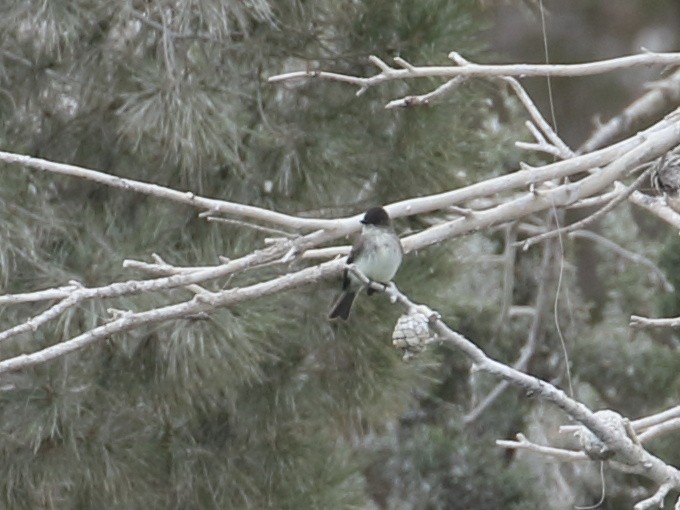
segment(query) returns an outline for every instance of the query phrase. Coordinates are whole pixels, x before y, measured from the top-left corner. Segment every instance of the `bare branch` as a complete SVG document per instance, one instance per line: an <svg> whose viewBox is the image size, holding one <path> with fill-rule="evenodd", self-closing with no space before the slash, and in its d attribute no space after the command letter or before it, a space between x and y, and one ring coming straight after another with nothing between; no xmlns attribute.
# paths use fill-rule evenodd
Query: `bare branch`
<svg viewBox="0 0 680 510"><path fill-rule="evenodd" d="M649 269L653 279L661 283L663 289L667 292L673 292L674 288L672 284L661 269L651 260L644 256L626 249L608 239L593 232L585 230L577 230L570 233L568 237L577 237L592 240L602 245L611 250L615 253L635 263L643 265Z"/></svg>
<svg viewBox="0 0 680 510"><path fill-rule="evenodd" d="M579 230L604 216L625 200L647 179L651 170L647 169L629 186L623 190L619 191L617 195L608 203L594 213L576 222L561 228L532 237L518 243L525 251L533 244L547 239Z"/></svg>
<svg viewBox="0 0 680 510"><path fill-rule="evenodd" d="M631 132L635 127L658 117L667 109L675 107L680 101L680 68L666 79L650 84L650 91L638 99L620 113L598 128L580 148L578 153L585 153L590 152L606 145L617 138Z"/></svg>
<svg viewBox="0 0 680 510"><path fill-rule="evenodd" d="M467 187L433 195L405 200L386 206L388 212L393 219L447 208L476 198L483 197L553 179L558 179L608 164L639 145L645 139L652 140L664 137L663 133L676 124L670 116L651 128L626 140L596 152L536 168L528 168L514 173L493 178ZM84 168L7 152L0 151L0 161L19 164L31 168L81 178L117 188L155 196L194 207L213 214L217 212L228 215L246 217L292 229L332 229L335 234L328 239L341 237L358 229L359 215L341 219L318 219L297 217L261 208L197 196L190 192L181 192L158 185L118 177ZM576 197L571 203L583 197Z"/></svg>
<svg viewBox="0 0 680 510"><path fill-rule="evenodd" d="M331 247L312 249L306 250L302 255L302 259L322 259L326 260L330 258L341 256L346 256L350 250L350 246L335 246Z"/></svg>
<svg viewBox="0 0 680 510"><path fill-rule="evenodd" d="M646 140L624 153L600 171L574 183L570 183L544 191L530 193L490 209L432 227L404 239L403 244L407 252L483 228L499 224L550 208L564 206L598 192L632 168L659 155L680 142L680 130L673 124L647 134ZM145 281L133 281L117 283L101 288L76 290L74 300L78 302L88 299L116 297L144 292L153 292L191 285L218 278L246 269L255 265L268 263L279 258L284 263L308 249L339 236L342 230L335 229L327 231L322 230L297 239L261 250L240 259L216 267ZM498 187L526 180L528 176L521 176L521 181L514 174L496 179L444 194L450 199L441 204L441 197L425 197L391 205L389 209L402 210L412 214L421 208L434 205L439 207L452 205L451 197L457 193L460 198L470 198L480 191L489 192ZM170 312L162 312L165 308L143 312L141 322L130 320L125 321L123 330L127 331L138 325L144 324L148 317L158 320L168 320L176 318L180 313L191 314L207 310L191 307L172 308ZM70 345L86 345L97 339L110 335L112 326L108 324L92 331L91 337L86 333L72 340ZM55 353L71 352L70 347L59 349L57 345L50 356L38 355L33 359L53 359ZM252 293L241 293L229 303L260 297ZM578 157L589 161L602 156L594 154ZM349 231L359 227L357 222L343 227ZM546 168L529 171L534 177ZM314 272L307 273L310 282L315 279ZM559 163L551 165L554 173ZM284 290L286 286L273 288ZM7 361L11 367L15 362ZM116 177L106 176L115 181ZM73 168L79 172L84 169Z"/></svg>
<svg viewBox="0 0 680 510"><path fill-rule="evenodd" d="M409 314L418 313L428 317L431 329L436 333L440 341L445 342L463 353L473 362L476 369L485 371L494 375L521 389L526 394L554 404L585 427L595 440L601 442L603 447L602 451L607 451L613 467L644 476L661 486L669 483L674 490L680 488L680 472L674 467L665 463L644 449L639 442L630 437L630 427L625 426L628 421L613 411L605 410L594 412L581 403L569 397L561 390L551 384L501 363L491 358L481 349L471 341L448 327L441 319L441 315L424 305L415 304L392 284L385 291L391 299L405 306ZM647 500L643 500L641 508L645 508Z"/></svg>
<svg viewBox="0 0 680 510"><path fill-rule="evenodd" d="M30 331L58 316L57 312L61 312L81 302L92 299L105 299L151 292L163 291L199 283L224 277L237 272L243 271L254 265L260 265L274 260L278 257L284 257L291 247L302 247L306 244L312 244L317 240L322 240L329 235L318 231L290 243L276 245L263 250L258 250L241 258L213 267L195 268L194 270L174 272L171 276L148 280L134 280L114 283L103 287L89 288L74 285L60 288L62 292L59 296L56 289L34 293L30 295L18 295L24 302L28 296L34 301L40 299L63 299L58 304L23 324L11 328L0 333L0 342L17 334ZM17 296L4 296L6 302L14 302Z"/></svg>
<svg viewBox="0 0 680 510"><path fill-rule="evenodd" d="M496 445L508 449L518 450L522 449L538 454L552 457L560 461L566 462L583 461L590 461L590 459L584 452L547 446L539 445L528 440L521 432L517 437L517 441L505 440L496 440Z"/></svg>
<svg viewBox="0 0 680 510"><path fill-rule="evenodd" d="M643 432L638 435L641 442L647 441L663 434L667 432L680 429L680 418L673 418L675 419L668 420L662 423L648 428Z"/></svg>
<svg viewBox="0 0 680 510"><path fill-rule="evenodd" d="M646 510L652 508L662 508L663 506L664 500L668 493L673 489L678 488L672 483L669 482L661 484L654 495L649 498L639 502L634 506L634 510Z"/></svg>
<svg viewBox="0 0 680 510"><path fill-rule="evenodd" d="M515 146L521 149L529 151L540 152L554 156L558 158L562 158L562 154L560 150L544 141L543 143L534 143L518 141L515 142Z"/></svg>
<svg viewBox="0 0 680 510"><path fill-rule="evenodd" d="M75 282L67 286L26 293L4 295L0 295L0 306L5 305L11 305L59 299L64 299L72 292L82 287L79 283Z"/></svg>
<svg viewBox="0 0 680 510"><path fill-rule="evenodd" d="M24 333L35 331L41 326L46 323L62 314L68 309L76 305L79 301L78 294L79 291L75 291L58 303L41 313L33 317L21 324L4 331L0 332L0 342L4 341L14 336Z"/></svg>
<svg viewBox="0 0 680 510"><path fill-rule="evenodd" d="M337 220L328 220L296 217L270 210L252 206L197 196L190 192L182 192L158 185L119 177L72 165L55 162L23 155L0 151L0 161L17 164L30 168L80 178L99 183L115 188L141 193L161 198L211 212L250 218L287 227L293 229L313 230L327 228L337 228L343 225ZM348 223L356 222L358 217L350 219Z"/></svg>
<svg viewBox="0 0 680 510"><path fill-rule="evenodd" d="M680 406L675 406L659 413L642 418L632 421L632 424L636 431L640 431L650 427L652 427L671 419L680 418Z"/></svg>
<svg viewBox="0 0 680 510"><path fill-rule="evenodd" d="M226 307L239 302L280 292L327 278L339 272L345 264L339 260L335 260L249 286L236 288L214 293L203 293L195 295L191 300L142 312L129 312L114 320L77 336L71 339L30 354L24 354L0 361L0 374L38 365L81 349L113 335L139 328L145 325L155 324L214 310L220 307ZM185 278L195 276L195 274L174 276L169 278Z"/></svg>
<svg viewBox="0 0 680 510"><path fill-rule="evenodd" d="M680 64L680 53L653 53L649 52L606 60L577 64L526 64L492 65L476 64L463 59L455 52L451 52L448 56L463 65L453 66L411 66L402 69L392 68L375 56L368 57L381 70L379 74L366 78L314 70L298 71L271 76L268 81L272 83L298 79L317 78L345 82L359 86L363 90L387 81L426 77L438 77L451 78L459 76L470 77L505 77L512 76L520 78L542 76L587 76L606 73L618 70L653 65L668 66Z"/></svg>
<svg viewBox="0 0 680 510"><path fill-rule="evenodd" d="M612 190L612 191L607 192L575 202L575 203L570 205L569 209L585 208L598 207L603 205L609 202L617 196L621 191ZM616 182L615 185L616 188Z"/></svg>
<svg viewBox="0 0 680 510"><path fill-rule="evenodd" d="M399 99L391 101L384 107L387 109L391 109L401 107L406 107L432 104L435 100L441 100L454 90L464 81L464 77L455 77L441 85L434 90L428 93L420 95L412 95Z"/></svg>
<svg viewBox="0 0 680 510"><path fill-rule="evenodd" d="M229 224L246 227L247 228L275 235L284 236L290 238L298 236L296 234L277 229L266 227L249 222L227 218L211 216L206 216L207 221L211 222Z"/></svg>
<svg viewBox="0 0 680 510"><path fill-rule="evenodd" d="M651 328L676 328L680 327L680 317L670 318L663 318L653 319L635 315L631 315L629 325L632 328L640 329Z"/></svg>
<svg viewBox="0 0 680 510"><path fill-rule="evenodd" d="M158 256L154 253L152 256L156 262L150 263L142 261L127 259L123 261L123 267L127 269L133 269L146 272L150 274L168 276L166 275L193 273L194 272L212 269L216 266L195 266L183 267L170 264L156 259Z"/></svg>
<svg viewBox="0 0 680 510"><path fill-rule="evenodd" d="M629 196L629 201L638 206L652 213L661 219L679 230L680 230L680 215L671 208L668 205L664 199L660 197L654 197L635 191Z"/></svg>
<svg viewBox="0 0 680 510"><path fill-rule="evenodd" d="M537 275L538 289L533 310L532 322L529 331L526 342L520 352L520 356L513 365L514 369L522 371L526 370L535 352L544 330L544 322L550 296L548 289L551 280L552 264L555 248L554 243L547 243L543 248L541 265ZM478 405L463 417L463 423L468 425L476 421L509 386L508 381L501 381L482 399Z"/></svg>
<svg viewBox="0 0 680 510"><path fill-rule="evenodd" d="M505 222L547 209L565 207L572 203L600 192L629 171L665 152L680 142L680 130L677 125L673 125L649 136L638 146L602 169L576 182L564 184L548 190L536 190L516 199L509 201L489 210L476 212L472 217L458 219L439 225L434 226L421 233L408 237L404 241L405 247L412 243L431 245L464 232ZM468 190L491 183L491 180L463 189ZM421 200L427 200L433 197L425 197Z"/></svg>
<svg viewBox="0 0 680 510"><path fill-rule="evenodd" d="M550 143L556 150L555 155L564 159L573 157L575 154L557 134L549 123L545 119L540 112L533 101L522 86L515 78L505 77L502 79L511 86L515 93L527 110L535 125L539 127L541 131Z"/></svg>

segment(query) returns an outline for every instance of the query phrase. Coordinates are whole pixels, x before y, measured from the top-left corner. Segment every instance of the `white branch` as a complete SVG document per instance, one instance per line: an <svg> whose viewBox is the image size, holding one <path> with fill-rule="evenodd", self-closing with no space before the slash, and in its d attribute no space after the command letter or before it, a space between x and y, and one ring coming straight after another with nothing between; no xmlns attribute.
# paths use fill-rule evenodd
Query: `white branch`
<svg viewBox="0 0 680 510"><path fill-rule="evenodd" d="M188 301L142 312L128 312L108 323L95 328L68 340L30 354L24 354L0 361L0 374L38 365L81 349L97 341L105 339L112 335L129 331L147 325L178 319L232 305L236 303L288 290L326 278L341 271L344 266L343 261L336 260L246 287L239 287L219 292L198 294ZM180 278L195 277L195 274L174 276L169 278ZM223 266L218 266L215 270L224 270Z"/></svg>
<svg viewBox="0 0 680 510"><path fill-rule="evenodd" d="M198 196L191 192L183 192L158 185L124 178L76 166L8 152L0 151L0 161L17 164L26 167L48 172L71 176L99 183L111 187L140 193L161 198L213 213L219 213L241 217L245 217L294 229L314 230L328 228L337 228L341 226L339 220L329 220L297 217L262 208ZM356 221L358 216L344 220L348 223Z"/></svg>
<svg viewBox="0 0 680 510"><path fill-rule="evenodd" d="M167 277L148 280L133 280L115 283L102 287L88 288L73 284L71 286L28 294L0 296L0 300L8 303L34 301L50 299L62 299L61 302L24 323L4 331L0 332L0 342L18 334L30 331L49 321L68 308L90 299L105 299L137 294L170 290L224 277L234 273L243 271L254 265L259 265L284 256L290 249L290 245L303 247L307 243L312 243L316 240L323 240L325 234L321 232L308 235L290 243L284 243L254 252L241 258L216 266L184 270Z"/></svg>
<svg viewBox="0 0 680 510"><path fill-rule="evenodd" d="M518 243L526 250L533 244L543 241L550 238L562 235L578 230L582 229L586 226L604 216L629 197L644 181L648 179L650 168L641 174L630 186L626 187L618 182L615 183L615 189L618 193L612 200L596 211L588 216L576 222L566 226L528 238ZM623 190L617 189L623 186Z"/></svg>
<svg viewBox="0 0 680 510"><path fill-rule="evenodd" d="M654 426L658 425L668 420L680 418L680 406L674 406L662 412L632 421L631 423L635 430L638 431Z"/></svg>
<svg viewBox="0 0 680 510"><path fill-rule="evenodd" d="M38 291L26 293L4 295L0 295L0 306L52 300L65 298L74 291L83 287L78 283L75 282L70 285Z"/></svg>
<svg viewBox="0 0 680 510"><path fill-rule="evenodd" d="M465 232L517 219L527 215L552 208L565 207L579 200L597 194L634 168L654 158L680 143L680 126L673 124L662 130L649 135L646 140L599 171L573 183L568 183L548 190L531 192L519 198L507 202L489 210L476 212L470 217L457 219L443 224L434 226L420 233L404 239L405 247L411 243L429 245ZM494 179L459 190L462 199L470 199L469 192L477 186L484 187ZM523 172L519 172L505 177L513 177ZM420 200L428 200L434 197L425 197ZM568 161L553 164L560 165ZM457 192L449 192L449 196Z"/></svg>
<svg viewBox="0 0 680 510"><path fill-rule="evenodd" d="M674 419L668 420L658 425L647 428L644 432L640 433L638 436L641 442L644 442L666 433L667 432L676 430L680 429L680 418L676 418Z"/></svg>
<svg viewBox="0 0 680 510"><path fill-rule="evenodd" d="M646 510L652 508L663 508L664 499L670 491L678 488L672 483L662 483L657 490L656 493L649 498L639 502L634 506L634 510Z"/></svg>
<svg viewBox="0 0 680 510"><path fill-rule="evenodd" d="M199 215L205 217L207 221L211 222L228 224L245 227L251 229L288 238L294 238L298 234L294 234L281 230L263 226L253 223L229 218L215 217L206 212Z"/></svg>
<svg viewBox="0 0 680 510"><path fill-rule="evenodd" d="M640 329L651 328L676 328L680 327L680 317L670 318L660 318L654 319L635 315L631 315L629 325L632 328Z"/></svg>
<svg viewBox="0 0 680 510"><path fill-rule="evenodd" d="M655 158L680 142L680 129L673 123L665 127L648 130L647 136L637 136L635 147L630 140L617 145L620 152L624 147L629 151L615 154L619 157L599 171L579 181L562 185L543 191L531 192L485 211L474 212L464 217L431 227L421 232L405 238L402 243L407 252L434 244L453 237L521 218L529 214L565 206L599 192L628 171L642 163ZM76 290L75 303L87 299L116 297L144 292L153 292L196 284L228 275L256 265L268 263L279 258L284 262L291 260L294 255L338 237L343 230L351 231L359 227L359 223L347 224L347 220L341 220L339 224L347 226L332 230L322 230L291 241L284 242L222 265L151 280L123 282L100 288ZM391 211L400 211L404 214L414 214L421 211L449 207L455 203L531 181L548 172L552 178L561 171L575 172L579 168L593 167L593 161L612 155L610 149L578 157L538 169L526 170L439 195L408 200L387 207ZM169 320L177 317L176 313L192 314L206 310L189 308L173 308L174 312L159 312L165 308L142 312L144 320L150 317L154 320ZM91 337L86 333L71 345L86 345L110 334L110 324L92 331L104 331L104 336L98 333ZM240 293L233 303L259 297L258 293ZM124 326L123 332L145 322L127 321ZM11 360L6 360L6 367L28 366ZM53 353L71 352L70 348L55 346ZM35 355L34 360L53 359L56 355L47 358ZM308 282L314 280L313 273L302 273L308 275ZM16 333L11 331L3 333L6 338ZM53 316L46 312L40 320ZM65 291L61 297L65 298L70 294ZM324 220L332 224L334 220Z"/></svg>
<svg viewBox="0 0 680 510"><path fill-rule="evenodd" d="M651 84L651 90L635 101L622 112L611 119L596 130L579 150L580 153L587 153L604 146L619 136L627 134L636 124L640 124L644 121L648 121L662 113L664 109L675 106L680 100L680 68L667 79Z"/></svg>
<svg viewBox="0 0 680 510"><path fill-rule="evenodd" d="M429 319L430 326L440 340L449 344L460 351L471 360L477 370L482 370L492 374L519 388L528 395L554 404L575 420L581 423L594 440L602 443L602 452L607 451L613 467L644 476L664 488L668 483L672 489L680 489L680 471L645 450L634 435L628 421L613 411L606 410L594 412L581 403L569 397L561 390L549 383L492 359L480 348L467 338L447 326L441 319L441 315L424 305L415 304L392 284L385 290L391 299L404 305L410 314L418 313L423 315ZM647 508L646 503L650 499L639 502L637 508Z"/></svg>
<svg viewBox="0 0 680 510"><path fill-rule="evenodd" d="M496 440L496 445L508 449L519 450L521 449L542 455L549 456L561 461L567 462L582 461L590 461L590 459L584 452L564 449L541 445L531 442L522 434L517 434L517 441L505 440Z"/></svg>
<svg viewBox="0 0 680 510"><path fill-rule="evenodd" d="M379 74L367 78L322 71L308 70L291 72L272 76L267 80L271 83L306 78L316 78L344 82L359 86L363 90L387 81L411 78L432 77L454 78L458 76L469 77L504 77L513 76L523 78L527 77L546 76L554 77L561 76L587 76L601 74L618 70L654 65L669 66L680 64L680 53L653 53L649 52L606 60L577 64L525 64L493 65L475 64L461 58L457 52L451 52L448 57L466 65L450 66L411 66L399 69L391 67L375 56L368 57L381 70Z"/></svg>
<svg viewBox="0 0 680 510"><path fill-rule="evenodd" d="M654 197L635 191L630 195L629 200L632 203L650 212L672 226L680 230L680 214L679 214L669 207L664 199L660 197Z"/></svg>
<svg viewBox="0 0 680 510"><path fill-rule="evenodd" d="M660 268L651 260L644 256L626 249L607 238L593 232L585 230L576 230L569 234L569 238L585 238L596 242L609 249L622 257L635 263L643 265L649 269L653 280L659 281L666 292L673 292L674 288L672 284Z"/></svg>
<svg viewBox="0 0 680 510"><path fill-rule="evenodd" d="M554 179L560 179L608 164L640 145L645 140L661 139L675 124L673 119L669 117L647 130L619 143L595 152L535 168L526 168L520 171L490 179L462 188L438 194L404 200L385 207L392 218L396 218L440 210L477 198L491 196L502 192L524 187ZM293 229L324 229L334 234L326 237L326 242L346 235L358 230L360 215L339 219L322 219L302 218L247 205L206 198L148 183L121 178L81 167L53 162L27 156L0 151L0 161L19 164L31 168L86 179L113 187L159 197L208 211L247 217ZM566 201L568 205L591 194ZM653 156L661 156L660 151Z"/></svg>
<svg viewBox="0 0 680 510"><path fill-rule="evenodd" d="M438 100L442 100L447 95L457 88L464 80L462 77L456 77L441 85L434 90L428 93L420 95L411 95L406 97L391 101L385 106L386 109L390 109L402 107L407 107L421 105L429 105Z"/></svg>
<svg viewBox="0 0 680 510"><path fill-rule="evenodd" d="M546 121L533 101L518 81L513 78L507 77L503 80L510 85L519 99L527 110L534 123L540 130L545 137L549 140L551 145L556 151L555 155L563 159L572 158L575 154L557 134L551 125ZM542 141L537 136L538 142Z"/></svg>
<svg viewBox="0 0 680 510"><path fill-rule="evenodd" d="M544 327L544 322L549 296L548 285L551 280L551 273L554 269L552 263L554 252L554 243L547 243L543 248L541 265L537 276L538 288L533 309L532 322L527 336L527 340L520 352L520 356L513 365L514 369L522 371L526 370L540 340ZM509 385L508 381L500 381L475 408L463 416L463 423L469 425L482 415L485 410L506 390ZM506 241L511 244L510 240Z"/></svg>

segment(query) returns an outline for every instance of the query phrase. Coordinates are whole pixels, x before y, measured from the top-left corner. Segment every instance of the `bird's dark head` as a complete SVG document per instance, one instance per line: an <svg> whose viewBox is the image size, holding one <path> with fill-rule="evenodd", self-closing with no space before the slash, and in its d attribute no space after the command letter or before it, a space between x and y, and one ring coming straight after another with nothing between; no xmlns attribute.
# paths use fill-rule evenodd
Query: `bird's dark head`
<svg viewBox="0 0 680 510"><path fill-rule="evenodd" d="M364 225L386 226L390 226L390 219L387 213L384 208L380 207L373 207L368 209L361 221Z"/></svg>

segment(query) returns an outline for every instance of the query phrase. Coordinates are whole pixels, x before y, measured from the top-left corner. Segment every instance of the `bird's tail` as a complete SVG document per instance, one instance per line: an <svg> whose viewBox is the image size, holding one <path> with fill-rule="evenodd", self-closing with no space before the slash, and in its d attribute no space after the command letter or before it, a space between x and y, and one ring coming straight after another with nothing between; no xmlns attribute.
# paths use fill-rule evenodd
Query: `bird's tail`
<svg viewBox="0 0 680 510"><path fill-rule="evenodd" d="M342 293L340 297L334 306L328 317L330 319L340 318L344 320L348 319L348 318L356 293L348 290Z"/></svg>

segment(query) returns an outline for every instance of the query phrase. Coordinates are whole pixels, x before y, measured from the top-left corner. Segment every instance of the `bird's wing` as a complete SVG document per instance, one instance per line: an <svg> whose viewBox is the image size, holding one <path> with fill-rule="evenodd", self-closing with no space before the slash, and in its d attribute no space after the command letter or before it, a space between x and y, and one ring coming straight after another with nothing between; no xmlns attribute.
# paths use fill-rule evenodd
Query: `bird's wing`
<svg viewBox="0 0 680 510"><path fill-rule="evenodd" d="M346 264L352 264L358 252L363 249L363 245L362 241L361 236L357 236L350 251L346 260ZM343 273L343 290L345 290L349 287L350 283L349 274L346 268Z"/></svg>

